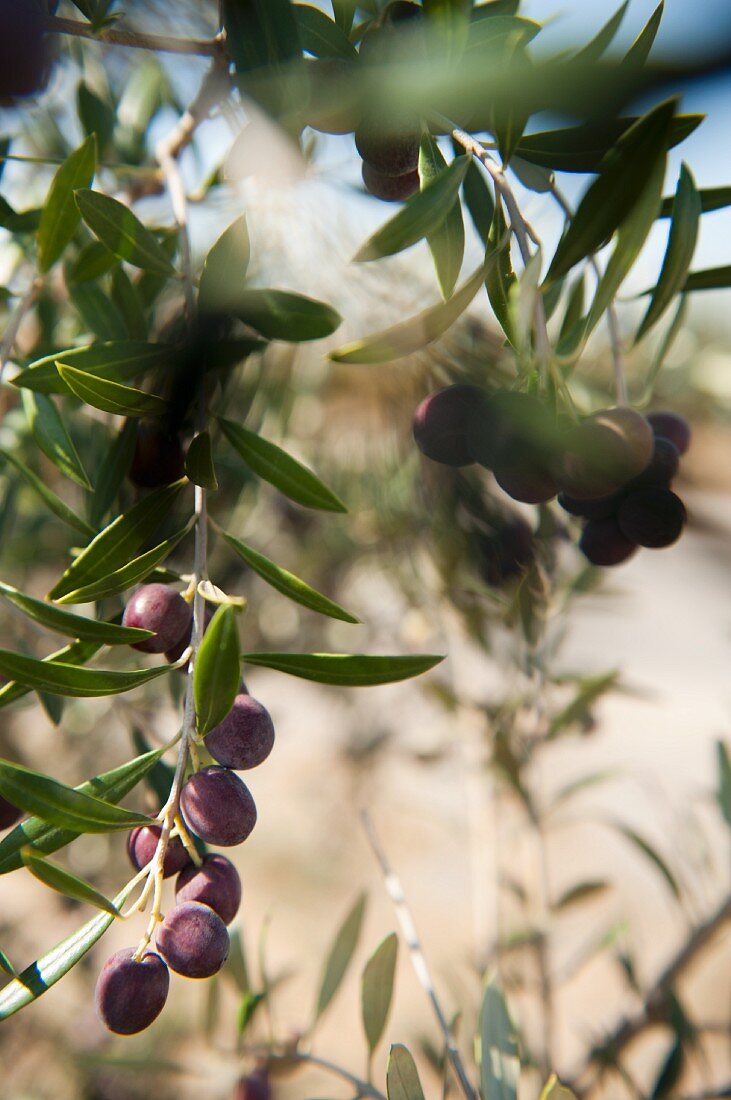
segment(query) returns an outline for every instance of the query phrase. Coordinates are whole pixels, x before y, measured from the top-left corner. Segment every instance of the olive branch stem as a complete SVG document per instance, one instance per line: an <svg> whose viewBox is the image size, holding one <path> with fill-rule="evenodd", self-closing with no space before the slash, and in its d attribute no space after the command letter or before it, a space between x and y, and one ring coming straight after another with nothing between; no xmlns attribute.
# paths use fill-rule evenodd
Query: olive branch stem
<svg viewBox="0 0 731 1100"><path fill-rule="evenodd" d="M97 30L92 24L61 17L48 15L46 19L45 27L48 32L95 40L107 45L115 45L131 48L194 56L216 57L225 53L225 36L219 35L211 39L180 38L121 29L113 26Z"/></svg>
<svg viewBox="0 0 731 1100"><path fill-rule="evenodd" d="M417 976L431 1003L444 1039L448 1055L465 1097L469 1100L478 1100L478 1094L470 1080L444 1011L439 1000L429 968L401 882L392 868L376 833L371 817L367 810L362 810L360 816L367 840L382 872L385 888L393 904Z"/></svg>
<svg viewBox="0 0 731 1100"><path fill-rule="evenodd" d="M369 1097L373 1100L386 1100L386 1096L368 1081L362 1079L335 1063L313 1054L298 1051L293 1053L287 1052L283 1057L283 1061L293 1061L319 1068L339 1077L357 1089L357 1096ZM276 1056L272 1059L276 1064Z"/></svg>
<svg viewBox="0 0 731 1100"><path fill-rule="evenodd" d="M2 382L6 366L14 347L22 324L25 318L32 309L41 292L43 285L43 277L36 273L24 295L20 299L11 317L0 344L0 382Z"/></svg>

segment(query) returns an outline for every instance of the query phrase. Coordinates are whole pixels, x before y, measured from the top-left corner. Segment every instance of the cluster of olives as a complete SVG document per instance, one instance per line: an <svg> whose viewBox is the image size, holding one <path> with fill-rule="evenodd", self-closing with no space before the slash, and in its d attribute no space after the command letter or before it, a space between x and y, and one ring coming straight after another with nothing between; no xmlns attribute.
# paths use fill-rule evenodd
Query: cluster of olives
<svg viewBox="0 0 731 1100"><path fill-rule="evenodd" d="M638 546L657 548L672 545L681 534L686 518L683 503L669 488L691 435L685 419L667 411L644 416L627 406L604 409L575 424L554 416L536 396L511 391L489 392L477 385L455 384L428 396L417 408L413 423L414 438L422 453L438 462L457 467L477 463L492 471L500 487L515 500L536 505L556 498L566 511L585 520L579 546L589 561L597 565L615 565L628 559Z"/></svg>
<svg viewBox="0 0 731 1100"><path fill-rule="evenodd" d="M207 978L218 972L229 954L229 938L226 926L234 919L241 900L241 883L234 865L221 854L206 854L199 866L192 861L179 835L168 841L162 868L164 878L176 875L175 904L156 930L156 953L149 951L140 956L132 948L119 951L107 961L98 979L95 1000L100 1018L111 1031L124 1035L135 1034L150 1025L162 1010L169 990L169 968L188 978ZM205 738L206 749L216 763L192 773L181 790L180 807L185 824L193 836L218 848L242 844L254 828L258 814L251 793L234 771L255 768L269 756L274 744L274 726L266 708L250 696L243 683L230 712ZM123 622L155 632L153 636L135 647L147 653L164 653L171 659L189 644L192 625L192 609L178 592L166 585L148 584L137 590L124 611ZM153 861L163 828L157 823L133 829L128 838L128 853L135 870L141 870Z"/></svg>
<svg viewBox="0 0 731 1100"><path fill-rule="evenodd" d="M55 12L58 3L45 0L0 0L0 105L12 106L16 99L32 95L41 90L47 82L51 66L51 59L44 25L47 14Z"/></svg>
<svg viewBox="0 0 731 1100"><path fill-rule="evenodd" d="M399 120L392 118L385 130L383 118L366 113L355 131L355 141L358 152L363 161L362 176L365 187L372 195L386 201L403 201L419 190L420 183L418 169L420 134L418 122L411 118ZM392 0L362 38L359 51L361 62L376 63L382 58L394 29L423 18L424 12L421 6L408 0Z"/></svg>

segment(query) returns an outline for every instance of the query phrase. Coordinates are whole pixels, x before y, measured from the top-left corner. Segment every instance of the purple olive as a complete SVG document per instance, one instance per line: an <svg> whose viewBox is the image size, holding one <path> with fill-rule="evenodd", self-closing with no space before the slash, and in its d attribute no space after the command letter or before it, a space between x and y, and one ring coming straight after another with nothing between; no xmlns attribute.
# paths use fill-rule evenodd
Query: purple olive
<svg viewBox="0 0 731 1100"><path fill-rule="evenodd" d="M210 754L220 765L237 770L248 770L261 764L269 755L274 745L275 733L271 717L263 705L248 694L238 694L231 709L223 721L206 736L205 743Z"/></svg>
<svg viewBox="0 0 731 1100"><path fill-rule="evenodd" d="M224 922L209 906L191 901L177 905L169 912L157 931L156 940L157 947L169 966L177 973L190 978L207 978L218 972L228 956L230 945L229 936Z"/></svg>
<svg viewBox="0 0 731 1100"><path fill-rule="evenodd" d="M147 953L139 962L134 959L134 949L128 948L117 952L106 962L96 983L95 998L97 1013L102 1021L110 1031L122 1035L136 1034L146 1028L159 1016L167 998L169 987L169 971L160 956L154 953Z"/></svg>
<svg viewBox="0 0 731 1100"><path fill-rule="evenodd" d="M149 864L154 857L162 830L161 826L153 824L148 826L138 826L131 831L128 837L127 847L129 857L133 865L138 871ZM163 865L163 877L168 878L182 871L190 862L190 857L179 836L169 839L166 849Z"/></svg>
<svg viewBox="0 0 731 1100"><path fill-rule="evenodd" d="M204 858L200 868L192 864L182 871L177 880L175 897L178 904L189 901L194 901L208 906L216 912L226 925L230 924L239 909L242 889L240 877L233 863L221 854L208 854Z"/></svg>
<svg viewBox="0 0 731 1100"><path fill-rule="evenodd" d="M174 649L189 630L192 619L192 608L174 588L160 583L152 583L138 588L131 598L125 609L122 622L124 626L140 628L152 631L155 636L136 644L132 647L143 652L157 654Z"/></svg>
<svg viewBox="0 0 731 1100"><path fill-rule="evenodd" d="M181 793L181 807L186 821L195 834L208 843L222 847L233 846L243 842L253 830L257 818L256 805L246 785L231 771L222 767L210 766L200 770L188 779Z"/></svg>

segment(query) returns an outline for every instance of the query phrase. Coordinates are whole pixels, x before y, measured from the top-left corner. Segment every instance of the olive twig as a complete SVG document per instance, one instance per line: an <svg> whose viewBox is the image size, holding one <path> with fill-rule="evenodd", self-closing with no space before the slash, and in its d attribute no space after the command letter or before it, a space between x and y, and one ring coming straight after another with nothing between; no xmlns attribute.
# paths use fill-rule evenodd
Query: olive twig
<svg viewBox="0 0 731 1100"><path fill-rule="evenodd" d="M95 40L107 45L117 45L125 47L193 56L217 57L225 51L225 37L220 35L208 40L204 39L180 38L121 29L113 26L97 30L92 24L66 18L49 15L46 20L45 28L48 32Z"/></svg>

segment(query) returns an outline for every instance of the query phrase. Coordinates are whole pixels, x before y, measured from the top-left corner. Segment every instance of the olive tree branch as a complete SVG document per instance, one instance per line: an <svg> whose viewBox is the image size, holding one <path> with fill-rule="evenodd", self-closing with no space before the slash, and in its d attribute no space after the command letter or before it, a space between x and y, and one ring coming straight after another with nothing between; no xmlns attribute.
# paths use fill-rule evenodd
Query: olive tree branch
<svg viewBox="0 0 731 1100"><path fill-rule="evenodd" d="M370 815L363 809L360 816L369 844L383 875L385 888L391 899L418 978L431 1003L444 1038L448 1054L466 1100L478 1100L478 1095L470 1081L454 1038L436 992L423 949L420 942L413 917L407 903L401 882L391 867L375 831Z"/></svg>
<svg viewBox="0 0 731 1100"><path fill-rule="evenodd" d="M609 1054L616 1064L623 1050L646 1030L664 1021L668 993L689 968L694 964L700 954L725 924L731 921L731 894L703 923L697 926L674 957L660 974L645 997L644 1005L638 1013L621 1021L617 1028L590 1053L588 1063L578 1075L579 1081L593 1063L606 1063ZM588 1096L599 1084L602 1076L601 1064L599 1070L582 1091Z"/></svg>
<svg viewBox="0 0 731 1100"><path fill-rule="evenodd" d="M607 320L615 381L617 404L626 405L628 401L627 387L618 318L615 304L611 302L607 308ZM567 199L553 180L550 187L550 192L568 219L573 218L573 210ZM598 284L601 280L602 273L595 255L590 253L588 260Z"/></svg>
<svg viewBox="0 0 731 1100"><path fill-rule="evenodd" d="M186 39L121 29L114 26L97 30L90 24L75 20L48 15L45 26L48 32L95 40L105 44L185 55L214 57L225 53L225 38L219 35L212 39Z"/></svg>
<svg viewBox="0 0 731 1100"><path fill-rule="evenodd" d="M357 1091L357 1096L369 1097L373 1100L386 1100L386 1096L370 1083L358 1077L335 1063L315 1055L298 1051L293 1053L288 1051L283 1057L283 1061L288 1062L293 1061L319 1068L339 1077L353 1086ZM269 1059L276 1064L277 1056Z"/></svg>

